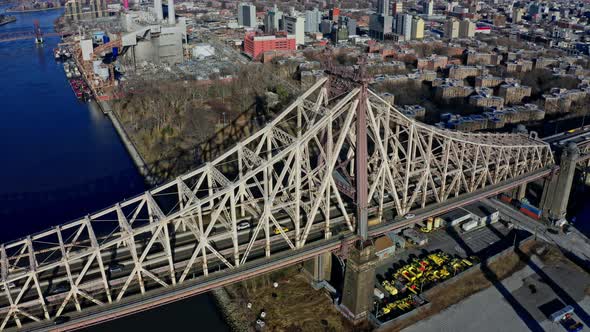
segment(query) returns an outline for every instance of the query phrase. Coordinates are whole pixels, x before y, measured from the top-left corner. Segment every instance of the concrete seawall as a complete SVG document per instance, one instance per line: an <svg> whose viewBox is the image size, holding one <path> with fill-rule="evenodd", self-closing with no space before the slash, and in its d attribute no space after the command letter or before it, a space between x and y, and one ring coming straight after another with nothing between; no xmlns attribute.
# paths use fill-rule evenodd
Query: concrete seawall
<svg viewBox="0 0 590 332"><path fill-rule="evenodd" d="M146 163L137 150L135 146L127 134L125 130L121 124L116 114L112 110L111 105L104 101L97 101L98 105L104 114L108 116L111 120L115 129L129 154L140 173L144 178L145 182L150 186L154 184L153 179L149 173L148 167Z"/></svg>

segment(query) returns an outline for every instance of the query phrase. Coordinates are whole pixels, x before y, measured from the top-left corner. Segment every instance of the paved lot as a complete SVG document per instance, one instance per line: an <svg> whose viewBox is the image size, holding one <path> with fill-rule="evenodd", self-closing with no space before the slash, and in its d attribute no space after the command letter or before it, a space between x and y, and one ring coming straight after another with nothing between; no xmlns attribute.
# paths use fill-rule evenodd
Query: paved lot
<svg viewBox="0 0 590 332"><path fill-rule="evenodd" d="M566 331L561 325L553 323L547 319L548 315L573 301L575 310L574 318L588 327L590 308L590 297L586 296L585 289L590 286L590 276L578 270L567 264L557 263L550 266L544 266L538 259L533 259L533 263L496 285L474 295L436 315L403 330L408 332L421 331ZM557 284L558 288L553 287Z"/></svg>
<svg viewBox="0 0 590 332"><path fill-rule="evenodd" d="M458 255L464 257L474 254L489 254L502 249L512 244L513 237L508 236L510 230L505 227L500 223L495 223L490 227L479 228L465 233L459 230L454 233L445 229L440 229L434 232L428 234L429 242L425 247L415 247L402 251L378 263L377 270L377 275L381 275L390 269L394 263L404 260L407 260L410 255L418 255L425 251L431 252L437 250L441 250L452 255ZM471 251L469 254L462 248L465 244ZM503 246L497 244L499 240L504 240ZM489 249L493 250L490 252L485 252Z"/></svg>

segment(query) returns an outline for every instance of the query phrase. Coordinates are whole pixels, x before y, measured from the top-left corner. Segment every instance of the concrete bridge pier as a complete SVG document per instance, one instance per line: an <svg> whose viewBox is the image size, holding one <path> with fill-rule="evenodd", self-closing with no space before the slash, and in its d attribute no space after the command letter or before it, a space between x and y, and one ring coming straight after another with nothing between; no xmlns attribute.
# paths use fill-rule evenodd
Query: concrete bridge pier
<svg viewBox="0 0 590 332"><path fill-rule="evenodd" d="M546 180L540 204L543 210L543 217L550 220L556 220L565 218L571 189L573 184L574 177L576 169L577 159L581 152L575 143L570 143L562 152L560 159L560 167L558 175L553 175Z"/></svg>
<svg viewBox="0 0 590 332"><path fill-rule="evenodd" d="M360 247L354 246L350 248L349 255L346 264L342 301L340 307L342 313L350 320L355 323L365 320L373 305L373 294L375 278L375 271L377 259L374 246L370 242L366 242L368 245Z"/></svg>
<svg viewBox="0 0 590 332"><path fill-rule="evenodd" d="M328 253L324 253L304 262L303 263L303 267L306 272L311 280L312 284L315 284L325 280L329 280L330 279L332 264L332 255L329 251Z"/></svg>
<svg viewBox="0 0 590 332"><path fill-rule="evenodd" d="M513 189L509 192L507 193L514 199L520 201L526 196L527 183L524 183L519 186Z"/></svg>

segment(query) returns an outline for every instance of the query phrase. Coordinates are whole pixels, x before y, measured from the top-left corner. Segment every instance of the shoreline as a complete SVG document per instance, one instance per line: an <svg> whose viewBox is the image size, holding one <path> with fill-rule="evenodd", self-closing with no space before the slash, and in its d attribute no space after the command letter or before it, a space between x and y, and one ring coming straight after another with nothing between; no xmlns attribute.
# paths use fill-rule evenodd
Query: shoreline
<svg viewBox="0 0 590 332"><path fill-rule="evenodd" d="M13 23L17 21L16 17L12 16L8 16L7 15L8 19L6 19L0 22L0 26L2 26L8 24Z"/></svg>
<svg viewBox="0 0 590 332"><path fill-rule="evenodd" d="M112 111L111 107L107 102L94 100L91 102L96 103L103 113L108 116L112 123L120 139L123 143L133 162L144 179L144 180L148 186L154 185L154 181L149 172L147 164L131 140L129 136L120 122L116 114Z"/></svg>
<svg viewBox="0 0 590 332"><path fill-rule="evenodd" d="M54 7L50 8L42 8L36 9L18 10L9 8L5 10L5 13L24 13L37 12L53 10L61 9L64 7Z"/></svg>
<svg viewBox="0 0 590 332"><path fill-rule="evenodd" d="M147 184L151 186L154 182L149 173L147 165L141 155L138 151L116 115L111 108L109 102L101 101L99 102L94 100L90 103L95 103L105 115L109 117L119 137L120 138L134 163ZM246 332L250 330L242 324L245 323L237 317L234 305L226 289L223 287L212 290L210 293L214 300L215 305L223 319L232 332Z"/></svg>

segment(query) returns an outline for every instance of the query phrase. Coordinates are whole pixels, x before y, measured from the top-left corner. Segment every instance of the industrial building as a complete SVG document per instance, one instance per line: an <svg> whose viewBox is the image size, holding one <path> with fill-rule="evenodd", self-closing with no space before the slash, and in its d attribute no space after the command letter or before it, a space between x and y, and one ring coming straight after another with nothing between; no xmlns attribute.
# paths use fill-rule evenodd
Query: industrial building
<svg viewBox="0 0 590 332"><path fill-rule="evenodd" d="M264 52L271 51L292 51L296 50L296 38L292 35L269 35L260 36L253 32L248 32L244 38L244 52L254 59L258 59Z"/></svg>
<svg viewBox="0 0 590 332"><path fill-rule="evenodd" d="M165 64L170 65L182 63L184 59L183 50L183 44L186 39L186 22L184 18L181 18L177 21L174 15L174 11L169 9L170 14L167 21L160 20L161 5L155 2L154 6L153 13L145 11L130 11L121 16L122 26L126 32L122 36L122 48L131 47L130 51L124 56L135 64L146 61L156 64ZM168 8L174 8L173 0L168 0Z"/></svg>

